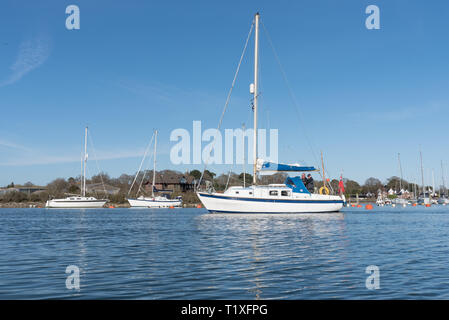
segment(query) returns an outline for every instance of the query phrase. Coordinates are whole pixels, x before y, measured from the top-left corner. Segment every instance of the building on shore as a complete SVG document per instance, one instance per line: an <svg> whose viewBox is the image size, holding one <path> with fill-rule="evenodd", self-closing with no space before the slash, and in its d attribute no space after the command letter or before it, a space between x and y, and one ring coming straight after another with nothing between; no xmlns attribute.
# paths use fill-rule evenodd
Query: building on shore
<svg viewBox="0 0 449 320"><path fill-rule="evenodd" d="M155 187L156 191L161 192L173 193L174 192L185 192L194 190L196 181L194 177L187 174L183 174L171 171L161 172L156 172L155 183ZM151 179L144 183L144 187L146 192L151 193L151 189L152 183Z"/></svg>
<svg viewBox="0 0 449 320"><path fill-rule="evenodd" d="M37 186L13 186L15 187L5 188L0 188L0 195L2 195L6 194L10 192L20 192L30 195L34 193L40 192L47 191L47 187Z"/></svg>

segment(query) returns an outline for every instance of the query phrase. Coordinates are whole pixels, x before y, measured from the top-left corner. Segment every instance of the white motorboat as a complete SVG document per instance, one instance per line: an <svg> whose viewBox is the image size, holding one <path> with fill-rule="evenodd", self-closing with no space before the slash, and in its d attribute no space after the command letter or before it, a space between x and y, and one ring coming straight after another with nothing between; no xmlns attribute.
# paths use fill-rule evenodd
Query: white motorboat
<svg viewBox="0 0 449 320"><path fill-rule="evenodd" d="M407 199L401 198L397 197L399 198L394 199L393 202L394 204L399 205L404 207L408 205L409 205L409 201Z"/></svg>

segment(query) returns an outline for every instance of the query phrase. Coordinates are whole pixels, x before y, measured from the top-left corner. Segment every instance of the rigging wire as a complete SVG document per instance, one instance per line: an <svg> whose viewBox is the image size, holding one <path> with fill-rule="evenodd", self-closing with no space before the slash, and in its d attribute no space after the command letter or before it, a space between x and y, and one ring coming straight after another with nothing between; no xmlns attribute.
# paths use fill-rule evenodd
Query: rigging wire
<svg viewBox="0 0 449 320"><path fill-rule="evenodd" d="M154 138L155 134L154 133L154 131L151 139L147 146L146 151L145 149L144 155L142 159L138 170L134 178L130 188L128 192L128 196L129 196L132 189L142 168L144 162L147 154L150 149L150 148L152 145Z"/></svg>
<svg viewBox="0 0 449 320"><path fill-rule="evenodd" d="M98 172L99 172L100 177L104 192L105 196L107 196L107 194L103 178L103 176L102 172L101 172L99 167L98 160L95 149L93 142L92 135L91 131L89 135L88 134L90 144L91 144L95 160Z"/></svg>
<svg viewBox="0 0 449 320"><path fill-rule="evenodd" d="M147 173L148 173L149 170L148 169L151 164L151 160L153 159L153 155L152 153L148 159L148 164L146 168L146 170L144 170L142 179L139 185L138 192L140 191L141 192L145 194L145 190L142 187L144 181ZM154 167L153 170L155 170Z"/></svg>
<svg viewBox="0 0 449 320"><path fill-rule="evenodd" d="M226 101L221 115L219 121L217 128L218 132L220 130L224 116L228 106L233 89L235 85L238 74L245 54L249 41L254 25L254 20L253 20L247 37L246 40L239 62L234 76L231 87L228 93ZM197 188L199 188L203 177L207 167L208 159L206 159L203 171L197 185ZM215 143L215 138L210 149L212 150L212 149Z"/></svg>
<svg viewBox="0 0 449 320"><path fill-rule="evenodd" d="M288 80L285 70L282 65L280 61L279 57L268 32L262 20L261 23L269 44L272 50L281 72L284 81L286 85L291 98L295 108L296 113L297 111L297 115L303 129L303 133L306 139L307 143L314 158L318 164L318 159L315 151L311 142L311 140L308 135L306 129L304 122L304 118L299 107L298 101ZM330 176L326 168L325 170L329 177ZM320 171L319 175L323 178Z"/></svg>

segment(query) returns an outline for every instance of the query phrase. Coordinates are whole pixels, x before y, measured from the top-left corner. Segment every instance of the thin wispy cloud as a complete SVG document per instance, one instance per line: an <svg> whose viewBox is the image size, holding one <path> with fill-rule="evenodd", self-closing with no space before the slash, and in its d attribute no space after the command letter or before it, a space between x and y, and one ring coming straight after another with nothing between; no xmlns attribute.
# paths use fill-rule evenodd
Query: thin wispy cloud
<svg viewBox="0 0 449 320"><path fill-rule="evenodd" d="M141 96L149 100L154 101L158 101L166 103L169 102L173 102L173 92L177 92L179 90L175 88L168 88L167 86L157 85L151 85L133 82L127 81L119 81L117 85L121 88L126 90L136 95Z"/></svg>
<svg viewBox="0 0 449 320"><path fill-rule="evenodd" d="M26 147L10 141L5 141L7 140L0 139L0 147L4 147L12 149L16 149L24 151L29 151L30 149Z"/></svg>
<svg viewBox="0 0 449 320"><path fill-rule="evenodd" d="M184 88L177 86L165 84L157 82L145 83L130 79L120 79L115 81L114 85L121 89L130 93L142 101L150 103L153 108L161 108L161 112L165 112L174 108L178 108L182 106L187 109L193 109L199 112L207 112L207 114L216 114L217 119L222 111L226 100L227 87L220 92L209 90L190 88ZM236 106L248 105L248 100L243 97L234 94L230 102L230 109Z"/></svg>
<svg viewBox="0 0 449 320"><path fill-rule="evenodd" d="M7 79L0 82L0 87L13 84L18 81L28 73L37 68L41 66L48 58L50 54L50 42L48 38L44 36L40 36L36 38L23 41L20 45L19 50L17 57L15 61L10 68L11 69L11 73Z"/></svg>
<svg viewBox="0 0 449 320"><path fill-rule="evenodd" d="M416 107L412 107L392 108L388 110L376 110L364 112L358 112L349 114L349 116L356 118L367 118L372 120L389 121L401 121L413 119L421 119L423 115L423 109L428 113L434 113L438 112L442 109L442 105L438 103L430 103L425 106Z"/></svg>
<svg viewBox="0 0 449 320"><path fill-rule="evenodd" d="M21 166L44 165L71 163L80 162L82 158L81 154L77 155L56 156L50 155L35 155L32 157L26 157L13 159L6 162L0 162L0 166ZM143 148L142 150L122 150L118 152L99 152L97 155L96 160L101 161L131 158L141 157L144 152ZM95 157L90 153L89 158L90 162L95 162Z"/></svg>

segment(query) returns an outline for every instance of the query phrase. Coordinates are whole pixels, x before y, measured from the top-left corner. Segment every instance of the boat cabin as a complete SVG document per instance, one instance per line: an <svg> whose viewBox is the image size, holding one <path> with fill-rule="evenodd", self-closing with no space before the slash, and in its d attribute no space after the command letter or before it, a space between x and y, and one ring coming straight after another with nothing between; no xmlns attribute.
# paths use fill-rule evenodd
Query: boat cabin
<svg viewBox="0 0 449 320"><path fill-rule="evenodd" d="M251 186L246 188L239 186L234 186L227 189L224 194L239 197L253 197L274 198L279 199L288 198L292 198L294 193L292 189L284 184L269 184L271 185Z"/></svg>

